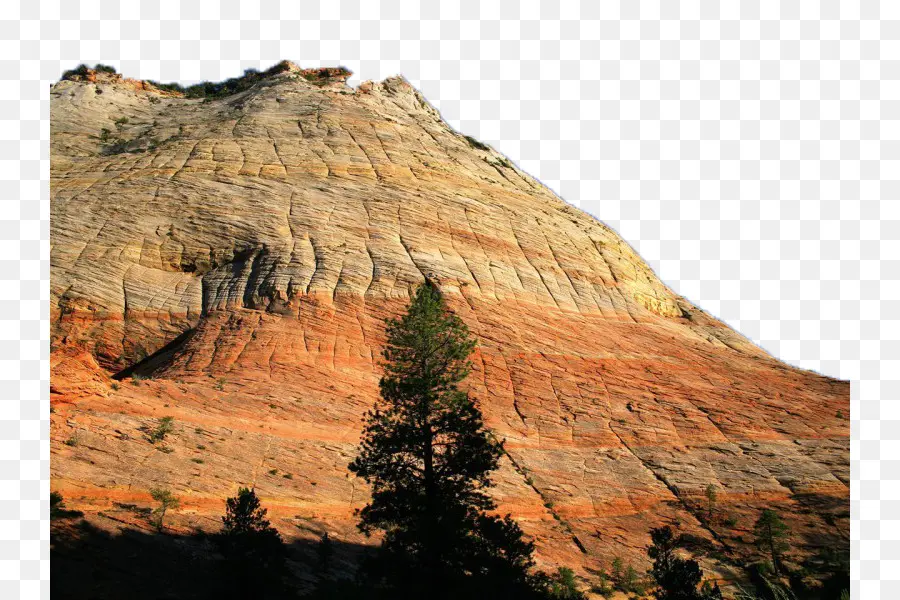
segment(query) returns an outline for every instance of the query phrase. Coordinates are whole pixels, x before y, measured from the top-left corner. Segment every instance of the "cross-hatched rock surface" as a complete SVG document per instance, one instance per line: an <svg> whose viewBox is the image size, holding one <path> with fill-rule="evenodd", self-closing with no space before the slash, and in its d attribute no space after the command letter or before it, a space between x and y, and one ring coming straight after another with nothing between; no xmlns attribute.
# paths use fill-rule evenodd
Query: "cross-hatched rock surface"
<svg viewBox="0 0 900 600"><path fill-rule="evenodd" d="M567 204L500 154L452 130L402 77L350 88L342 71L302 70L288 63L283 70L234 95L194 99L105 72L59 82L51 89L51 465L52 487L93 520L131 505L150 506L149 488L167 487L183 500L172 522L214 528L226 497L252 484L287 538L325 529L347 542L374 543L355 532L353 510L366 502L368 489L348 472L365 414L377 397L385 318L400 314L418 283L431 279L480 341L467 387L507 450L493 490L502 512L510 512L535 539L541 566L568 565L589 581L617 555L643 570L649 527L670 523L687 535L709 576L736 577L733 559L752 557L751 526L763 507L779 509L793 531L792 551L798 561L825 548L849 548L849 384L783 364L664 285L627 243L597 219ZM148 434L163 416L174 416L174 430L153 444ZM718 494L711 520L704 491L711 483Z"/></svg>

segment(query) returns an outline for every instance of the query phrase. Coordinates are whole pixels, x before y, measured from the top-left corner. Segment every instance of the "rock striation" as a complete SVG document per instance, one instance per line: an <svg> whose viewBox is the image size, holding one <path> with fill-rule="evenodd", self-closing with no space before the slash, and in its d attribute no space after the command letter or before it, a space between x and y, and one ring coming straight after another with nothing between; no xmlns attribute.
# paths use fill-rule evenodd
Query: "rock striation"
<svg viewBox="0 0 900 600"><path fill-rule="evenodd" d="M166 486L183 499L174 527L215 527L225 499L240 485L253 485L286 536L312 536L326 529L343 541L369 543L353 529L353 510L366 502L366 488L346 472L361 431L360 419L376 398L384 319L402 312L413 288L429 277L480 340L468 388L508 451L494 489L502 511L512 513L536 539L541 565L568 564L589 581L616 556L641 568L650 527L673 523L693 541L707 574L734 579L737 559L752 553L749 532L760 509L774 506L791 525L796 560L825 548L849 549L849 384L785 365L666 287L626 242L604 224L564 202L493 149L453 131L402 77L348 87L344 70L300 69L284 62L237 93L201 99L108 73L92 72L57 82L51 90L51 487L97 522L150 505L149 488ZM175 429L162 444L151 444L146 433L161 416L174 416ZM704 491L712 483L718 495L711 520Z"/></svg>

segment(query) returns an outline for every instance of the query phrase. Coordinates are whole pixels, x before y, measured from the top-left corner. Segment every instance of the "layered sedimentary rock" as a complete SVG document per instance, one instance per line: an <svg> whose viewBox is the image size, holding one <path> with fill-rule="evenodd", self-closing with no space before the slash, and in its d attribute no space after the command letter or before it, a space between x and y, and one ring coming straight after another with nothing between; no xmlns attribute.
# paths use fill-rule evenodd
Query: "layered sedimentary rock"
<svg viewBox="0 0 900 600"><path fill-rule="evenodd" d="M429 277L480 340L467 386L507 450L494 492L502 511L512 513L536 540L541 565L567 564L589 580L616 555L641 567L651 527L671 523L692 537L708 573L734 577L733 558L751 553L749 529L762 507L776 507L791 525L796 556L849 546L849 384L784 365L668 288L613 230L566 203L495 151L450 129L419 93L400 77L350 88L342 71L303 71L289 63L246 90L220 98L195 99L101 72L56 83L51 92L52 486L91 519L151 505L148 489L165 486L183 499L173 525L214 528L225 498L240 485L253 485L287 538L322 532L349 542L370 543L353 530L353 510L366 502L367 488L348 473L364 414L376 400L384 319L402 311L415 287ZM174 416L175 428L162 444L150 444L145 433L161 416ZM703 492L712 483L719 497L711 520Z"/></svg>

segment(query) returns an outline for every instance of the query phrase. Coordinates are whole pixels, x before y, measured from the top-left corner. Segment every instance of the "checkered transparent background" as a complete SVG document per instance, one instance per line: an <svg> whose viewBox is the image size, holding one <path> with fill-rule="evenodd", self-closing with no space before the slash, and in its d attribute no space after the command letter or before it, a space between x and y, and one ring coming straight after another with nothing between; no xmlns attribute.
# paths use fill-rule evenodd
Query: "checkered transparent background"
<svg viewBox="0 0 900 600"><path fill-rule="evenodd" d="M0 450L0 598L49 596L48 499L49 279L49 84L80 62L112 64L126 76L167 81L219 80L287 58L305 66L344 65L356 73L350 84L400 73L425 94L452 126L495 147L568 200L615 227L673 288L789 363L852 381L853 598L900 598L900 470L890 456L900 450L898 391L898 272L900 61L900 5L896 2L759 2L677 1L489 2L389 2L330 0L320 3L231 1L216 3L9 0L0 13L0 174L3 208L0 218Z"/></svg>

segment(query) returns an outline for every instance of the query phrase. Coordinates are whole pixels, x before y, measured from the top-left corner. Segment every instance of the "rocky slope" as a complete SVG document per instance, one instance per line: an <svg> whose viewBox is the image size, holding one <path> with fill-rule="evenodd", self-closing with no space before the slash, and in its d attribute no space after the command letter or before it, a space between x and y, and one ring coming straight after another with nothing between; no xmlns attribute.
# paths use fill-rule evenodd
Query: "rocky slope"
<svg viewBox="0 0 900 600"><path fill-rule="evenodd" d="M91 519L108 519L151 504L148 489L167 486L183 499L175 527L215 528L225 498L240 485L254 485L288 538L329 530L338 541L366 543L354 530L352 511L366 501L366 489L345 470L359 437L361 417L376 398L384 318L401 312L413 288L428 276L480 339L469 387L509 454L497 476L496 498L536 538L542 565L568 564L589 580L615 556L642 567L650 527L670 522L689 535L710 574L735 577L733 559L749 553L749 530L761 507L777 507L791 524L797 559L824 547L849 548L849 384L784 365L667 288L621 238L594 218L568 205L498 153L451 130L422 96L400 77L350 88L342 70L301 70L288 62L245 90L219 98L191 98L112 74L93 72L57 83L51 91L51 467L52 486ZM145 433L163 416L175 417L175 429L161 444L150 444ZM712 483L719 495L714 519L705 519L704 491Z"/></svg>

